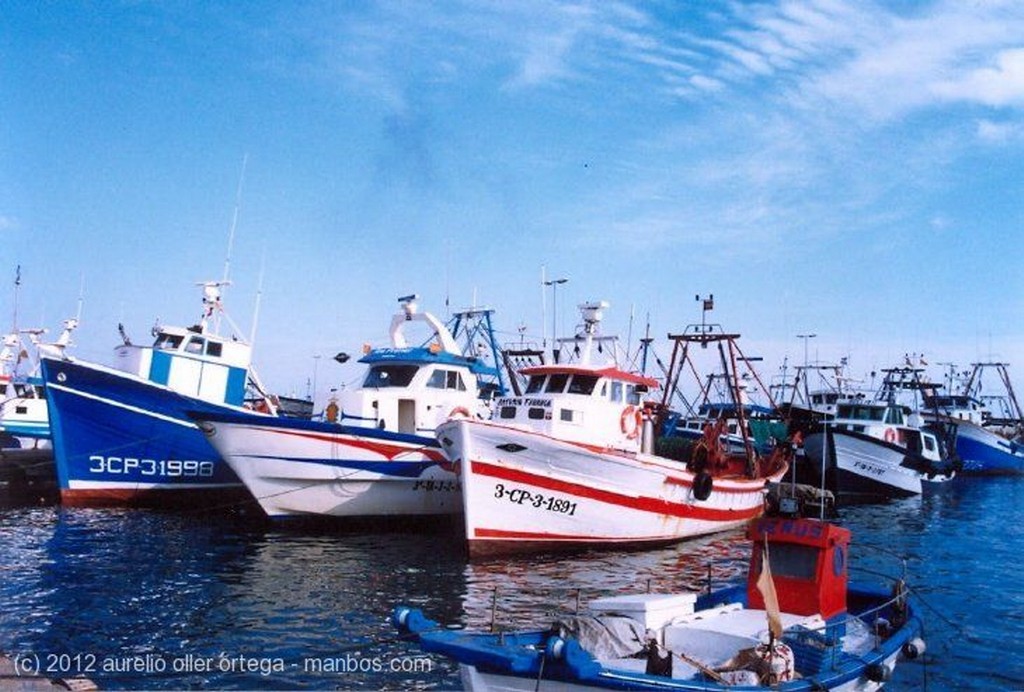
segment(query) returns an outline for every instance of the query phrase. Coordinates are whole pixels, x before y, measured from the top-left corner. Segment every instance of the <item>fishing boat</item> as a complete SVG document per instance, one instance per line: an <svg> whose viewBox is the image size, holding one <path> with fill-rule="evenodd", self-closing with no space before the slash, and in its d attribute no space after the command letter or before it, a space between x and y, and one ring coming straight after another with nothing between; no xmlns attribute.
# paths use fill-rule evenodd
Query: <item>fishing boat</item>
<svg viewBox="0 0 1024 692"><path fill-rule="evenodd" d="M781 479L788 465L780 453L764 459L731 456L718 448L719 431L709 430L703 454L687 462L654 453L654 407L642 398L659 384L653 378L621 369L612 359L601 360L597 348L599 327L607 302L582 303L581 349L578 362L535 365L520 371L529 378L524 395L498 398L490 421L468 416L455 416L437 428L437 439L462 481L465 530L469 554L474 557L506 553L653 545L738 527L762 513L766 481Z"/></svg>
<svg viewBox="0 0 1024 692"><path fill-rule="evenodd" d="M962 473L991 475L1018 474L1024 473L1024 417L1009 379L1006 363L994 362L975 362L959 387L954 388L952 375L946 382L951 394L939 394L935 388L924 393L922 412L925 419L949 427L955 437L955 451L962 463ZM991 393L983 389L984 373L988 370L995 370L1004 388L1004 394Z"/></svg>
<svg viewBox="0 0 1024 692"><path fill-rule="evenodd" d="M876 690L889 680L899 659L923 655L922 622L909 601L907 584L900 578L889 588L849 583L850 530L812 519L768 517L752 521L747 529L752 548L746 583L706 593L635 594L606 597L591 601L586 612L560 617L544 630L478 632L448 628L425 617L421 611L401 604L392 611L392 622L399 632L426 652L443 655L458 662L463 687L468 690L575 690L580 689L701 691L730 689L795 691L832 690Z"/></svg>
<svg viewBox="0 0 1024 692"><path fill-rule="evenodd" d="M886 376L875 400L839 402L833 419L805 438L803 444L809 463L804 470L818 471L817 482L842 500L885 499L921 494L927 488L951 480L960 465L950 453L950 430L927 424L922 415L896 400L900 390L920 391L922 386L919 368L893 368L882 371Z"/></svg>
<svg viewBox="0 0 1024 692"><path fill-rule="evenodd" d="M0 447L27 449L50 449L50 429L45 390L39 371L39 356L44 355L60 357L71 342L71 335L79 323L78 317L64 320L62 334L53 342L43 342L41 336L46 333L46 329L20 329L5 335L0 353L0 436L3 442ZM27 336L31 345L31 352L24 342L22 336Z"/></svg>
<svg viewBox="0 0 1024 692"><path fill-rule="evenodd" d="M246 500L247 494L239 479L212 449L186 412L192 410L213 411L240 410L251 386L264 393L251 366L252 346L238 334L222 335L218 328L225 315L220 292L226 281L202 282L202 318L194 325L186 327L155 325L152 345L137 345L119 328L123 343L116 347L114 367L63 357L44 356L41 361L47 396L61 502L70 505L145 505L149 506L222 504Z"/></svg>
<svg viewBox="0 0 1024 692"><path fill-rule="evenodd" d="M368 349L360 361L367 366L362 385L329 402L323 420L274 419L243 412L200 413L195 416L211 443L245 484L268 516L275 519L323 517L400 517L453 515L462 512L460 486L434 435L436 426L453 414L475 419L486 417L491 393L504 391L500 371L478 356L475 337L466 337L467 347L460 347L455 334L474 334L476 325L486 322L486 346L494 354L497 348L490 324L490 309L459 312L451 330L431 313L418 311L415 294L400 299L401 309L390 322L390 347ZM430 336L422 345L413 345L407 330L416 325L425 326Z"/></svg>

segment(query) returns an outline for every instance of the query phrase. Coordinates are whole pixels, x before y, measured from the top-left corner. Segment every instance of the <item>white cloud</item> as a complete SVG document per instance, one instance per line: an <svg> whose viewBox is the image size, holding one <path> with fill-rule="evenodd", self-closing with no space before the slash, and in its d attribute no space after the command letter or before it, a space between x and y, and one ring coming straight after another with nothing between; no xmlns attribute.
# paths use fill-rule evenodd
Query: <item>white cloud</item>
<svg viewBox="0 0 1024 692"><path fill-rule="evenodd" d="M999 52L994 58L995 65L982 67L969 71L956 80L941 82L935 85L936 93L952 100L972 101L991 106L1024 106L1024 48L1015 48Z"/></svg>
<svg viewBox="0 0 1024 692"><path fill-rule="evenodd" d="M977 135L980 140L990 143L1004 143L1019 137L1024 133L1024 128L1019 123L1005 122L996 122L986 119L978 120L977 127Z"/></svg>

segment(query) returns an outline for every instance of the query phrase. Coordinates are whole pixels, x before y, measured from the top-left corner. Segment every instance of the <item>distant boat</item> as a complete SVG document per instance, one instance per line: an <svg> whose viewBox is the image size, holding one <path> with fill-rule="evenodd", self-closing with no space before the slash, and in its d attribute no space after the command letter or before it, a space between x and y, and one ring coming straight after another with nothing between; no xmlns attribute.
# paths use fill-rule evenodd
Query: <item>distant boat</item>
<svg viewBox="0 0 1024 692"><path fill-rule="evenodd" d="M453 415L472 418L487 417L489 388L500 371L477 356L474 342L461 349L450 330L432 314L418 311L414 296L405 296L390 326L391 347L369 349L360 361L368 367L361 385L329 403L323 420L272 419L242 412L196 413L196 418L211 442L271 518L322 517L395 517L454 515L462 511L460 484L433 435L438 424ZM408 330L414 323L427 326L431 338L423 345L411 345ZM489 322L490 311L475 311ZM489 347L494 349L493 331L489 330Z"/></svg>
<svg viewBox="0 0 1024 692"><path fill-rule="evenodd" d="M45 329L25 329L14 331L4 336L3 346L0 350L0 438L2 447L49 449L51 436L45 391L39 371L39 355L61 356L70 343L72 331L79 325L76 317L64 321L62 334L56 341L49 343L41 342ZM22 334L29 337L32 351L23 343Z"/></svg>
<svg viewBox="0 0 1024 692"><path fill-rule="evenodd" d="M959 467L948 446L949 430L927 425L921 415L895 400L900 389L915 390L921 387L913 373L902 367L885 370L885 380L876 400L838 402L834 417L804 439L804 448L809 464L802 470L818 473L815 485L819 483L842 499L884 499L921 494L926 487L951 480Z"/></svg>
<svg viewBox="0 0 1024 692"><path fill-rule="evenodd" d="M643 402L644 393L658 386L654 379L618 368L614 361L600 362L595 343L606 302L581 304L583 322L579 362L531 366L520 371L530 379L522 395L497 399L491 420L455 416L437 429L437 439L462 480L467 544L471 556L571 549L653 545L737 527L763 512L765 483L782 477L788 465L777 455L759 462L720 453L716 436L708 442L703 457L688 463L654 454L653 409Z"/></svg>
<svg viewBox="0 0 1024 692"><path fill-rule="evenodd" d="M1024 473L1024 418L1010 383L1005 363L975 363L960 393L940 394L933 391L926 393L923 399L922 413L926 419L950 427L955 437L955 451L962 463L962 473L992 475ZM996 370L1005 388L1004 395L985 394L985 400L981 400L982 372L990 368Z"/></svg>
<svg viewBox="0 0 1024 692"><path fill-rule="evenodd" d="M214 411L241 410L249 386L259 386L251 367L251 346L238 335L222 336L216 326L224 316L221 298L222 282L203 282L203 312L198 324L188 327L158 325L153 328L154 342L148 346L134 345L121 329L123 343L115 348L115 367L108 367L75 359L42 357L42 372L47 390L55 460L62 503L73 505L177 505L194 506L235 502L248 498L243 485L230 469L215 453L185 411L193 410Z"/></svg>
<svg viewBox="0 0 1024 692"><path fill-rule="evenodd" d="M400 605L393 609L392 622L403 638L417 643L422 651L447 657L458 663L462 686L468 690L578 690L589 689L704 692L711 690L768 690L809 692L813 690L874 691L890 678L899 658L915 658L923 654L922 625L901 579L888 588L848 583L850 533L848 529L808 519L765 518L751 522L748 531L752 549L746 584L700 594L691 592L624 594L593 600L585 611L556 616L552 625L542 630L470 631L429 620L416 608Z"/></svg>

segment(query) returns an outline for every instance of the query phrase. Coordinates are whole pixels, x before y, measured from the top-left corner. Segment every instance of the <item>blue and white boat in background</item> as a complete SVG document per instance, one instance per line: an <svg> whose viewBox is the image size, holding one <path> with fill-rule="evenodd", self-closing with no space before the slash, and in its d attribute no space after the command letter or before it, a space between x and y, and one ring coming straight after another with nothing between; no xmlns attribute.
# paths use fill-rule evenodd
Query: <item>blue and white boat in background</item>
<svg viewBox="0 0 1024 692"><path fill-rule="evenodd" d="M134 345L121 328L123 343L115 348L114 368L74 359L45 356L41 360L48 401L55 461L62 504L76 505L140 505L153 506L218 504L246 498L243 484L211 448L186 412L192 410L218 411L241 410L249 386L260 387L251 368L252 346L238 335L222 336L217 327L224 316L220 292L226 281L203 283L203 312L200 321L191 327L154 326L152 346Z"/></svg>
<svg viewBox="0 0 1024 692"><path fill-rule="evenodd" d="M415 295L400 298L401 309L391 320L389 347L369 349L360 361L368 367L362 385L329 402L322 420L271 419L244 412L201 411L194 414L209 440L271 518L358 517L400 518L450 515L462 512L461 485L433 434L438 425L455 415L479 419L490 415L489 398L505 390L488 309L458 313L451 330L429 312L418 312ZM462 317L466 317L466 334L471 337L470 321L486 324L484 339L469 338L467 347L460 348L457 338ZM415 324L425 325L430 337L420 346L413 346L406 330ZM492 357L482 357L477 349L482 344Z"/></svg>
<svg viewBox="0 0 1024 692"><path fill-rule="evenodd" d="M814 520L772 517L754 520L747 531L753 546L746 583L706 593L626 594L592 600L587 611L561 616L544 629L513 628L506 631L472 631L447 627L426 618L420 610L400 605L392 612L392 623L404 638L412 639L425 652L446 656L459 664L462 686L467 690L578 690L589 689L706 692L710 690L769 690L810 692L814 690L875 691L889 680L899 659L923 655L922 623L908 599L906 584L899 578L891 588L848 582L850 530Z"/></svg>
<svg viewBox="0 0 1024 692"><path fill-rule="evenodd" d="M926 419L944 424L955 433L955 449L962 463L962 472L969 474L999 475L1024 473L1024 440L1021 436L1024 420L1009 379L1005 363L975 363L969 376L958 394L941 395L932 391L924 395L922 413ZM986 395L986 402L981 399L982 372L988 368L995 369L1005 387L1006 395Z"/></svg>
<svg viewBox="0 0 1024 692"><path fill-rule="evenodd" d="M0 446L5 448L46 449L50 448L50 429L45 390L39 371L39 358L42 354L60 358L71 342L71 334L79 323L78 317L64 320L62 335L55 341L50 343L41 342L41 336L46 333L46 329L24 329L14 331L4 336L0 357ZM31 352L24 342L23 335L28 337L31 344Z"/></svg>

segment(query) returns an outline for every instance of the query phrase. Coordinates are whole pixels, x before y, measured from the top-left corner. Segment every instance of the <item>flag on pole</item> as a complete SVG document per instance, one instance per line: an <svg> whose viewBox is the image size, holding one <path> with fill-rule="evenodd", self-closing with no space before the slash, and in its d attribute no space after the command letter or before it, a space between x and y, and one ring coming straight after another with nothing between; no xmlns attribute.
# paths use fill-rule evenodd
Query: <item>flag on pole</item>
<svg viewBox="0 0 1024 692"><path fill-rule="evenodd" d="M773 639L780 639L783 633L783 629L777 595L771 573L768 544L766 535L761 560L762 569L756 584L764 599L769 628Z"/></svg>

